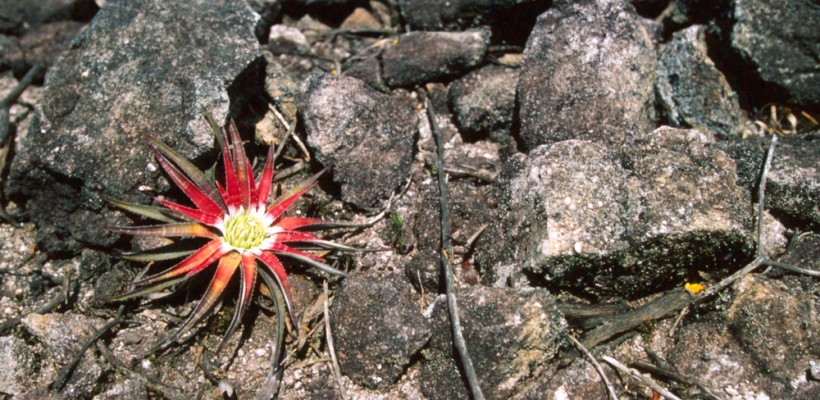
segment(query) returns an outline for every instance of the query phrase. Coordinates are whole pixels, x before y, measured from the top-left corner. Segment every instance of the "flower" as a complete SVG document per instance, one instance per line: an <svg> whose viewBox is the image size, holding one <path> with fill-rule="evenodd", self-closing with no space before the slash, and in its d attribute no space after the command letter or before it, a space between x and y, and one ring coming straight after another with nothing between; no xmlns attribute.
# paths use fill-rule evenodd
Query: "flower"
<svg viewBox="0 0 820 400"><path fill-rule="evenodd" d="M220 130L209 116L207 116L221 147L225 176L224 184L210 182L202 171L157 138L148 135L150 146L159 165L195 206L189 207L158 196L156 200L163 208L112 201L116 205L126 210L166 223L160 225L109 227L112 231L127 234L166 237L193 237L205 239L206 243L193 252L167 251L133 254L125 257L136 260L153 261L187 257L164 271L135 281L131 291L113 300L123 300L149 294L177 285L217 264L209 286L196 308L176 331L156 347L162 348L176 340L203 318L217 301L234 275L240 275L239 303L219 349L238 326L249 304L258 274L262 275L275 303L281 294L285 304L279 310L286 309L294 327L299 327L292 305L287 274L279 256L295 259L334 275L344 276L345 274L325 264L323 259L303 247L349 250L355 249L320 239L313 233L302 229L332 225L328 220L284 216L285 211L316 183L323 170L273 202L269 202L273 176L274 149L272 145L260 175L256 180L233 121Z"/></svg>

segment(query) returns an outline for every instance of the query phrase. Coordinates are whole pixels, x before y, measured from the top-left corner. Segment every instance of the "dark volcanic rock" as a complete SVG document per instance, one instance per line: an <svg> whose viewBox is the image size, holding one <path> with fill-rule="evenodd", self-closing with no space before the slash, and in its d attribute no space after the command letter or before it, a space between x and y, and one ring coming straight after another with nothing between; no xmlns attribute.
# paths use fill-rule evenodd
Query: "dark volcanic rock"
<svg viewBox="0 0 820 400"><path fill-rule="evenodd" d="M722 73L717 69L707 53L707 46L705 38L705 28L701 26L693 26L682 31L675 33L671 41L662 48L659 55L658 82L658 93L668 121L677 127L704 128L711 132L728 136L734 136L742 132L744 119L737 98Z"/></svg>
<svg viewBox="0 0 820 400"><path fill-rule="evenodd" d="M110 244L114 236L96 233L103 196L146 202L157 186L153 181L159 174L149 157L149 151L140 135L157 135L190 159L212 148L213 135L201 115L202 106L223 119L227 113L227 88L257 55L258 45L253 35L255 16L244 2L231 0L202 4L142 0L138 1L110 1L72 46L48 72L46 87L33 124L12 167L8 189L11 194L25 200L30 215L39 226L54 230L54 250L72 248L78 240L98 246ZM93 233L79 238L77 229Z"/></svg>
<svg viewBox="0 0 820 400"><path fill-rule="evenodd" d="M382 55L383 72L386 83L391 87L402 86L411 86L429 82L446 80L462 74L479 65L484 59L490 39L490 33L485 30L472 30L464 32L413 32L400 35L395 44L387 48Z"/></svg>
<svg viewBox="0 0 820 400"><path fill-rule="evenodd" d="M566 324L551 294L544 289L528 290L476 287L460 289L457 293L460 318L463 334L483 392L487 398L502 399L516 394L530 382L551 372L553 367L552 361L558 350ZM467 389L454 359L456 355L452 342L452 337L446 302L442 300L437 303L432 315L434 326L430 347L423 355L421 380L424 384L422 389L427 399L468 399Z"/></svg>
<svg viewBox="0 0 820 400"><path fill-rule="evenodd" d="M422 315L411 296L412 289L405 279L399 275L392 274L384 277L362 276L352 276L344 280L336 294L331 311L331 325L334 336L340 366L343 373L360 384L373 388L381 388L393 384L401 375L410 363L411 359L427 342L430 337L430 323Z"/></svg>
<svg viewBox="0 0 820 400"><path fill-rule="evenodd" d="M495 37L496 33L505 40L520 43L526 40L535 18L550 6L550 2L537 0L400 0L401 14L411 29L416 30L434 31L445 30L450 31L489 25L492 29Z"/></svg>
<svg viewBox="0 0 820 400"><path fill-rule="evenodd" d="M820 21L820 9L814 1L808 0L737 0L732 3L733 24L730 35L731 46L743 61L750 64L755 77L784 89L787 94L787 99L808 106L820 106L820 68L817 61L820 56L820 30L817 25Z"/></svg>
<svg viewBox="0 0 820 400"><path fill-rule="evenodd" d="M518 88L518 100L520 105L521 137L527 148L532 149L539 145L574 138L619 142L655 128L654 89L656 62L654 46L632 6L620 1L588 1L564 2L540 15L526 46Z"/></svg>
<svg viewBox="0 0 820 400"><path fill-rule="evenodd" d="M408 175L413 154L413 145L417 127L417 117L409 102L374 90L358 79L347 77L314 76L303 84L300 96L300 112L304 119L308 145L315 151L317 160L324 165L333 167L333 179L341 185L342 199L359 207L365 208L376 207L382 199L386 199L392 192Z"/></svg>
<svg viewBox="0 0 820 400"><path fill-rule="evenodd" d="M775 216L781 219L789 226L795 226L802 230L816 230L820 228L820 188L817 184L820 161L820 137L816 132L799 135L780 137L775 152L770 171L768 175L765 194L766 208ZM769 142L757 139L718 142L719 146L737 162L739 183L756 194L761 170Z"/></svg>
<svg viewBox="0 0 820 400"><path fill-rule="evenodd" d="M523 266L532 279L552 287L572 290L591 297L622 296L638 296L680 283L695 270L724 270L738 265L750 250L751 240L748 235L751 219L749 194L736 184L734 162L712 145L700 131L660 128L618 153L598 143L574 140L539 147L533 150L528 159L518 160L507 167L511 170L506 206L497 216L503 220L504 231L485 235L479 239L479 259L486 284L502 285ZM500 237L505 237L510 247L505 249Z"/></svg>
<svg viewBox="0 0 820 400"><path fill-rule="evenodd" d="M469 137L484 137L488 136L496 141L503 143L510 137L515 109L515 91L519 74L517 70L498 66L488 66L474 71L452 83L449 88L449 102L461 132Z"/></svg>
<svg viewBox="0 0 820 400"><path fill-rule="evenodd" d="M5 63L15 70L23 73L32 66L38 64L48 65L54 62L59 55L69 46L69 42L84 28L84 23L73 21L60 21L36 26L29 29L21 38L7 37L8 43L5 50L0 50L0 65Z"/></svg>

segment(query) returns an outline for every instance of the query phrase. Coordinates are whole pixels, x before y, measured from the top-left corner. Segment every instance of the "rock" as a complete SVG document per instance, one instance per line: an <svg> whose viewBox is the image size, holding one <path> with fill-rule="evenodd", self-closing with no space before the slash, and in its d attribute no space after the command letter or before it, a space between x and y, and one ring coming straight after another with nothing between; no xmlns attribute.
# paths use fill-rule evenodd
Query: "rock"
<svg viewBox="0 0 820 400"><path fill-rule="evenodd" d="M743 129L744 118L736 95L732 90L722 73L717 69L707 53L707 45L705 39L705 28L701 26L693 26L682 31L676 32L670 42L664 45L659 55L658 82L658 93L667 118L672 125L680 127L703 128L713 133L725 136L737 136Z"/></svg>
<svg viewBox="0 0 820 400"><path fill-rule="evenodd" d="M258 45L252 32L257 18L243 1L226 1L199 5L155 0L109 1L73 45L48 72L45 90L29 135L19 148L6 192L26 202L26 208L37 225L54 232L45 245L56 252L79 248L78 242L99 246L111 245L117 236L94 229L110 218L103 210L101 197L109 197L144 203L158 186L154 181L160 173L150 159L148 146L139 138L145 134L156 135L190 159L199 156L213 148L213 135L201 114L202 106L223 120L228 108L227 88L257 57ZM197 43L198 51L190 50Z"/></svg>
<svg viewBox="0 0 820 400"><path fill-rule="evenodd" d="M820 338L816 335L820 330L816 302L811 294L791 293L781 288L777 282L757 275L748 275L735 284L736 296L727 313L728 327L734 337L755 361L755 365L764 373L782 384L787 385L798 376L802 375L809 366L809 361L820 356ZM791 397L784 394L773 396L778 398Z"/></svg>
<svg viewBox="0 0 820 400"><path fill-rule="evenodd" d="M358 7L341 23L340 28L345 29L353 29L372 28L376 29L381 28L380 22L371 14L365 8Z"/></svg>
<svg viewBox="0 0 820 400"><path fill-rule="evenodd" d="M773 85L785 92L783 100L794 102L804 106L820 106L820 92L815 88L820 87L820 71L817 67L817 60L820 55L820 49L817 45L820 40L820 31L816 29L820 16L820 10L814 2L809 0L790 1L782 0L738 0L731 3L732 26L729 39L731 47L737 54L738 62L748 62L749 69L738 69L740 73L751 73L753 77ZM762 96L769 97L772 93L761 93Z"/></svg>
<svg viewBox="0 0 820 400"><path fill-rule="evenodd" d="M272 101L272 106L279 111L284 119L290 123L297 121L297 111L296 98L299 92L299 84L281 64L270 51L263 51L262 54L265 60L265 92ZM268 111L265 116L256 126L256 139L266 145L277 144L287 135L287 129L273 112Z"/></svg>
<svg viewBox="0 0 820 400"><path fill-rule="evenodd" d="M24 74L28 69L37 64L42 64L46 66L54 62L61 53L68 48L70 41L85 27L84 23L73 21L59 21L35 26L27 30L26 34L19 38L10 38L11 41L8 50L4 51L2 63L7 63L15 70Z"/></svg>
<svg viewBox="0 0 820 400"><path fill-rule="evenodd" d="M757 275L749 274L733 285L734 298L725 314L702 317L698 320L681 326L670 349L665 352L666 364L674 366L681 375L696 377L706 386L729 398L816 398L820 388L816 382L807 381L807 372L811 362L820 356L816 302L811 294L792 291L784 288L782 283Z"/></svg>
<svg viewBox="0 0 820 400"><path fill-rule="evenodd" d="M518 86L518 99L520 106L521 138L528 149L533 149L539 145L574 138L582 138L597 141L620 142L655 129L654 90L656 58L652 40L632 7L622 1L587 0L578 2L563 2L550 9L539 17L527 43Z"/></svg>
<svg viewBox="0 0 820 400"><path fill-rule="evenodd" d="M427 342L430 337L429 322L423 318L417 304L411 296L412 288L400 275L391 274L384 277L351 276L344 280L336 294L331 311L331 325L340 366L343 373L358 383L373 389L386 387L396 382L410 363L412 358Z"/></svg>
<svg viewBox="0 0 820 400"><path fill-rule="evenodd" d="M14 0L0 0L0 14L3 21L0 25L0 32L18 34L25 31L30 27L50 22L69 20L73 18L81 20L91 18L96 11L96 7L91 0L44 0L35 2Z"/></svg>
<svg viewBox="0 0 820 400"><path fill-rule="evenodd" d="M260 17L260 18L255 27L255 36L261 41L268 36L272 24L280 17L282 5L280 0L245 0L248 4Z"/></svg>
<svg viewBox="0 0 820 400"><path fill-rule="evenodd" d="M130 379L114 385L111 389L99 394L94 397L95 400L140 400L148 398L148 392L144 383Z"/></svg>
<svg viewBox="0 0 820 400"><path fill-rule="evenodd" d="M72 360L86 340L93 334L95 329L103 326L105 322L100 319L72 313L59 314L53 313L44 315L33 313L23 318L21 323L25 330L39 341L44 344L47 350L47 354L39 354L42 357L48 356L49 362L55 363L52 380L56 378L57 370ZM62 398L87 398L96 390L103 372L102 368L94 359L93 354L86 352L69 379ZM32 388L37 393L41 393L42 388ZM43 398L38 395L29 398Z"/></svg>
<svg viewBox="0 0 820 400"><path fill-rule="evenodd" d="M393 44L384 51L382 56L383 72L386 83L391 87L419 85L428 82L441 81L450 79L464 73L477 66L483 61L489 44L490 34L488 30L472 30L464 32L413 32L402 34Z"/></svg>
<svg viewBox="0 0 820 400"><path fill-rule="evenodd" d="M524 42L534 22L534 18L543 12L550 6L549 2L533 0L399 0L402 16L411 29L415 30L434 31L440 30L455 31L489 25L492 29L494 37L504 38L505 41L518 44Z"/></svg>
<svg viewBox="0 0 820 400"><path fill-rule="evenodd" d="M496 66L488 66L474 71L452 83L449 88L449 103L462 134L473 139L487 137L502 143L509 142L515 109L515 91L519 74L517 70Z"/></svg>
<svg viewBox="0 0 820 400"><path fill-rule="evenodd" d="M479 240L477 253L485 284L503 286L522 265L530 279L539 284L593 297L622 296L637 297L682 283L695 266L700 271L724 271L742 264L751 250L751 219L749 194L736 184L734 163L701 132L662 127L618 152L601 144L579 140L571 140L535 148L526 159L515 160L508 165L509 188L504 197L508 200L496 215L502 221L503 231L485 232Z"/></svg>
<svg viewBox="0 0 820 400"><path fill-rule="evenodd" d="M777 144L771 167L767 179L765 194L766 208L789 227L794 226L803 231L820 229L820 188L816 184L818 177L818 160L820 160L820 141L816 132L798 135L781 137ZM734 140L717 143L737 164L739 183L748 190L757 193L760 174L768 147L768 141L753 138L745 140Z"/></svg>
<svg viewBox="0 0 820 400"><path fill-rule="evenodd" d="M4 393L5 395L18 396L29 390L31 382L32 376L39 367L35 354L29 349L24 341L12 336L0 337L0 356L4 361L0 366L0 393Z"/></svg>
<svg viewBox="0 0 820 400"><path fill-rule="evenodd" d="M279 24L271 27L268 39L268 49L275 54L306 54L310 52L310 45L305 36L300 30L295 27Z"/></svg>
<svg viewBox="0 0 820 400"><path fill-rule="evenodd" d="M556 307L554 298L545 289L525 290L494 288L477 286L458 289L457 294L462 331L483 392L486 397L500 399L514 396L531 382L551 373L554 367L551 363L558 350L566 324ZM434 327L429 349L423 354L421 378L425 397L431 400L444 399L468 399L467 389L455 360L457 356L452 343L451 329L446 303L443 299L436 303L432 316Z"/></svg>
<svg viewBox="0 0 820 400"><path fill-rule="evenodd" d="M417 117L408 101L378 92L357 79L343 76L337 77L315 76L303 83L299 97L300 111L304 121L308 144L315 153L317 160L324 165L333 167L332 174L333 180L341 185L341 199L361 208L377 207L380 201L389 197L393 190L408 176L417 127Z"/></svg>

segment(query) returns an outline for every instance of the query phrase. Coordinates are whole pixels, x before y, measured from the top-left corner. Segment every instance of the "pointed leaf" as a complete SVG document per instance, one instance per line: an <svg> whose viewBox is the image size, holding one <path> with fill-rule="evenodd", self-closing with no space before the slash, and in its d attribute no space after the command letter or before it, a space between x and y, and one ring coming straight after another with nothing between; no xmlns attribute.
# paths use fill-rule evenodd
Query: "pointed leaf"
<svg viewBox="0 0 820 400"><path fill-rule="evenodd" d="M318 179L326 170L322 170L297 187L293 189L283 196L281 201L278 200L267 209L267 214L275 219L282 215L285 211L309 189L316 185Z"/></svg>
<svg viewBox="0 0 820 400"><path fill-rule="evenodd" d="M257 204L260 209L266 207L270 194L273 177L274 146L270 146L268 152L264 168L259 178L259 185L257 189L257 196L258 194Z"/></svg>
<svg viewBox="0 0 820 400"><path fill-rule="evenodd" d="M223 209L198 187L194 184L174 166L155 148L153 148L157 160L168 175L174 182L199 209L205 213L215 215L224 214Z"/></svg>
<svg viewBox="0 0 820 400"><path fill-rule="evenodd" d="M159 139L150 135L146 135L151 144L162 154L169 159L180 168L185 175L214 202L220 206L223 210L227 210L218 193L212 184L199 169L184 157L172 149Z"/></svg>
<svg viewBox="0 0 820 400"><path fill-rule="evenodd" d="M298 331L299 323L294 312L292 302L291 291L287 275L283 265L275 255L269 252L263 251L257 256L268 268L272 275L276 280L280 290L284 295L285 302L287 307L288 314L296 331ZM272 294L274 293L273 288L269 288L272 290Z"/></svg>
<svg viewBox="0 0 820 400"><path fill-rule="evenodd" d="M131 203L119 200L111 199L107 199L106 201L119 208L132 213L155 220L162 222L174 223L184 219L182 215L173 211L164 208L146 205Z"/></svg>
<svg viewBox="0 0 820 400"><path fill-rule="evenodd" d="M238 326L242 319L250 303L250 299L254 288L257 272L257 266L255 256L250 253L243 253L242 256L239 300L234 315L222 340L215 353L219 353L224 346L226 342Z"/></svg>
<svg viewBox="0 0 820 400"><path fill-rule="evenodd" d="M164 206L172 210L184 215L189 218L207 225L213 226L220 219L220 215L211 214L176 203L172 202L161 197L157 197L156 200L157 201Z"/></svg>
<svg viewBox="0 0 820 400"><path fill-rule="evenodd" d="M135 282L134 284L138 286L146 286L182 275L190 276L208 266L218 259L226 253L222 248L222 243L221 239L214 239L197 251L176 265L164 271Z"/></svg>
<svg viewBox="0 0 820 400"><path fill-rule="evenodd" d="M105 227L106 230L126 234L138 236L182 237L196 237L215 238L216 236L211 230L201 224L194 222L176 223L164 225L138 226L128 226L124 227L118 226L111 226Z"/></svg>
<svg viewBox="0 0 820 400"><path fill-rule="evenodd" d="M245 210L249 209L251 201L251 184L252 174L248 174L249 168L249 162L245 153L243 144L240 137L236 125L232 119L228 125L227 129L231 139L233 154L233 158L239 191L239 196L242 206Z"/></svg>

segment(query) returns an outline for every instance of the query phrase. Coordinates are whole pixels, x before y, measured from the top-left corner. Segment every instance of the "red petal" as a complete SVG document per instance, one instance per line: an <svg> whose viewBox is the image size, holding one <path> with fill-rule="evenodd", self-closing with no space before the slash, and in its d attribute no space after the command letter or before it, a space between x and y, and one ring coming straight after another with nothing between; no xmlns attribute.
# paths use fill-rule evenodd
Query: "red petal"
<svg viewBox="0 0 820 400"><path fill-rule="evenodd" d="M183 325L176 330L173 335L164 341L166 344L174 341L191 328L206 315L224 290L237 268L242 257L237 252L233 252L226 255L221 259L214 275L205 295Z"/></svg>
<svg viewBox="0 0 820 400"><path fill-rule="evenodd" d="M281 232L274 235L275 241L279 243L300 242L305 242L309 241L320 240L316 236L310 233L302 232Z"/></svg>
<svg viewBox="0 0 820 400"><path fill-rule="evenodd" d="M162 272L133 283L138 286L147 286L175 277L185 274L191 274L200 271L221 257L226 253L221 250L222 243L221 239L214 239L182 261L176 265Z"/></svg>
<svg viewBox="0 0 820 400"><path fill-rule="evenodd" d="M276 256L268 252L263 252L257 256L268 268L276 279L284 295L285 300L288 312L294 327L298 326L298 321L297 321L293 310L291 296L291 292L286 272L282 264Z"/></svg>
<svg viewBox="0 0 820 400"><path fill-rule="evenodd" d="M222 149L225 173L226 193L222 193L226 203L229 208L238 208L241 206L241 202L239 198L239 185L237 178L233 160L229 151L230 143L224 127L221 131L223 149Z"/></svg>
<svg viewBox="0 0 820 400"><path fill-rule="evenodd" d="M259 179L259 185L257 189L258 198L257 203L260 208L266 206L270 193L273 176L273 166L275 151L274 146L270 146L264 167Z"/></svg>
<svg viewBox="0 0 820 400"><path fill-rule="evenodd" d="M227 129L229 134L233 149L233 158L239 191L239 196L241 203L245 210L248 210L251 202L251 184L252 174L248 174L249 168L249 163L240 137L236 125L232 119L228 125Z"/></svg>
<svg viewBox="0 0 820 400"><path fill-rule="evenodd" d="M309 189L316 185L318 179L325 170L323 170L318 173L307 180L300 186L293 189L282 197L282 200L271 205L267 210L267 214L273 218L274 220L280 216L297 200Z"/></svg>
<svg viewBox="0 0 820 400"><path fill-rule="evenodd" d="M285 230L293 230L309 226L326 224L330 223L329 221L318 219L295 217L287 217L281 219L274 224L275 227L281 228Z"/></svg>
<svg viewBox="0 0 820 400"><path fill-rule="evenodd" d="M204 192L200 188L195 185L163 156L157 149L152 146L156 159L171 178L177 185L192 201L200 210L206 213L215 215L223 213L225 211Z"/></svg>
<svg viewBox="0 0 820 400"><path fill-rule="evenodd" d="M219 219L219 215L210 214L205 212L178 204L164 199L159 196L156 200L166 207L170 209L202 223L213 226Z"/></svg>
<svg viewBox="0 0 820 400"><path fill-rule="evenodd" d="M242 254L242 270L239 302L236 307L232 320L216 352L218 353L224 345L226 341L232 334L241 322L242 318L250 303L250 298L254 288L257 271L257 263L254 255L246 252Z"/></svg>

